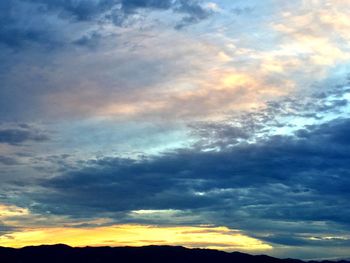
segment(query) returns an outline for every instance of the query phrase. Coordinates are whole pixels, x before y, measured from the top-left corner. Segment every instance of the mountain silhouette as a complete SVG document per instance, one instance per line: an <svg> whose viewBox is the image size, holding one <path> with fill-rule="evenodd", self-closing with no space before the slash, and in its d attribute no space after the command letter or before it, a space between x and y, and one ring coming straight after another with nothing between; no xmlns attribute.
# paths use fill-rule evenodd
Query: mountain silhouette
<svg viewBox="0 0 350 263"><path fill-rule="evenodd" d="M193 263L197 262L204 263L279 263L303 263L304 261L292 259L280 259L264 255L255 256L238 252L234 252L230 253L221 251L206 249L190 249L178 246L155 246L133 247L93 247L75 248L61 244L56 245L52 245L30 246L19 249L0 247L0 262L3 263L91 263L168 263ZM339 261L339 263L350 263L349 261ZM327 263L327 260L322 263Z"/></svg>

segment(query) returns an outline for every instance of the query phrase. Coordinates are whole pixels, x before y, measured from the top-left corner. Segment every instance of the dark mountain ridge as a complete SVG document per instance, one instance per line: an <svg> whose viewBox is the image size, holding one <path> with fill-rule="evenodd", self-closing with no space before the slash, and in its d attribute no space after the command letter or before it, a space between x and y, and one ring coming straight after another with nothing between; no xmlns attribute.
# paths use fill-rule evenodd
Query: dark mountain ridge
<svg viewBox="0 0 350 263"><path fill-rule="evenodd" d="M190 263L198 262L205 263L209 262L224 263L303 263L304 261L292 259L280 259L264 255L255 256L238 252L234 252L230 253L216 250L204 249L190 249L178 246L155 246L133 247L93 247L75 248L61 244L56 245L51 245L31 246L18 249L10 248L0 247L0 263L20 263L24 262L47 263L72 263L70 262L79 263L120 263L148 262L153 263ZM337 261L340 263L350 263L349 261ZM322 261L326 263L331 261ZM315 263L315 261L309 263Z"/></svg>

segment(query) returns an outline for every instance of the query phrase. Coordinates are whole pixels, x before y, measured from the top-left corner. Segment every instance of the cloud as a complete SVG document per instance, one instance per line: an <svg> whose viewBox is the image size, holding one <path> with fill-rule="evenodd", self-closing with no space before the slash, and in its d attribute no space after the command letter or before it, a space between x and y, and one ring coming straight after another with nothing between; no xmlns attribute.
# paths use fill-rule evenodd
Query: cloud
<svg viewBox="0 0 350 263"><path fill-rule="evenodd" d="M23 143L32 141L33 142L40 142L47 141L49 138L47 134L37 129L32 127L25 124L24 125L20 125L13 127L1 127L0 130L0 143L5 143L11 145L18 145Z"/></svg>
<svg viewBox="0 0 350 263"><path fill-rule="evenodd" d="M6 156L1 156L0 154L0 164L7 165L14 165L18 164L17 160L14 158Z"/></svg>
<svg viewBox="0 0 350 263"><path fill-rule="evenodd" d="M1 220L0 223L0 238L5 235L9 233L10 233L15 230L15 228L8 226L4 224L2 224Z"/></svg>
<svg viewBox="0 0 350 263"><path fill-rule="evenodd" d="M160 94L150 94L149 89L166 94L165 87L173 89L181 85L186 85L189 71L197 71L201 67L207 67L215 54L208 45L188 38L183 31L179 31L172 28L184 14L176 11L167 10L168 13L176 12L169 28L167 20L161 25L154 25L153 19L165 19L166 13L151 12L149 19L143 20L143 13L148 13L150 9L138 8L133 11L141 13L134 16L143 21L126 27L110 25L113 22L79 21L69 16L58 7L58 2L48 9L41 6L48 2L42 3L14 0L11 4L15 12L9 12L9 16L17 15L18 19L10 18L3 23L4 28L13 28L22 30L49 31L49 35L42 35L43 38L52 37L41 43L19 38L15 51L8 45L1 50L2 63L0 67L0 80L4 84L0 90L0 107L8 113L0 118L9 121L16 120L36 122L38 118L49 119L58 117L95 116L110 112L124 118L126 112L140 112L137 104L142 105L144 101L146 106L157 105L149 98ZM207 56L204 63L195 58ZM26 13L31 16L26 19ZM166 48L171 45L172 49Z"/></svg>
<svg viewBox="0 0 350 263"><path fill-rule="evenodd" d="M15 0L13 1L3 1L0 5L0 20L1 24L0 33L0 44L10 47L17 50L33 44L40 44L45 47L53 47L59 44L59 34L57 34L58 30L52 31L52 29L57 27L54 25L55 18L50 19L50 18L41 14L39 6L19 0Z"/></svg>
<svg viewBox="0 0 350 263"><path fill-rule="evenodd" d="M286 12L282 13L281 20L271 23L274 29L279 32L283 40L281 44L281 49L287 51L295 50L312 64L319 65L334 65L343 60L347 60L350 55L345 44L349 39L349 35L345 32L349 29L350 25L345 15L349 10L349 6L341 1L337 1L331 4L326 1L317 1L309 7L303 6L294 9L290 9ZM336 30L337 34L328 34Z"/></svg>
<svg viewBox="0 0 350 263"><path fill-rule="evenodd" d="M303 132L297 131L295 136L270 136L254 143L239 143L233 147L216 151L202 151L198 148L178 150L150 158L136 160L111 157L106 157L79 163L81 168L65 169L62 174L50 179L36 181L36 190L25 194L25 199L35 201L31 208L38 213L50 212L52 214L69 216L73 218L84 218L93 217L97 214L107 216L120 223L137 222L154 223L153 218L131 212L141 210L175 210L177 224L187 223L224 225L234 229L240 229L249 235L281 245L298 246L304 242L320 246L327 244L311 238L319 236L343 236L350 232L349 224L350 216L348 203L350 182L348 174L350 173L350 159L348 131L350 126L350 119L339 119L320 125L308 126ZM169 222L168 217L162 217L165 223ZM230 132L221 136L233 136ZM161 217L156 224L162 224Z"/></svg>
<svg viewBox="0 0 350 263"><path fill-rule="evenodd" d="M93 30L100 25L105 25L126 26L129 18L138 14L140 10L155 11L164 11L169 10L185 16L182 20L181 27L196 23L206 18L210 15L210 11L201 6L200 2L195 0L187 1L178 0L174 1L170 0L165 1L153 0L134 0L130 1L118 0L80 0L76 1L70 0L66 1L62 0L45 1L41 0L16 0L12 1L7 1L0 4L0 21L2 25L0 29L0 43L4 44L9 47L18 49L34 43L49 47L60 47L75 42L72 38L72 30L75 30L75 35L80 35L89 30ZM85 41L78 41L79 44L87 43L85 38Z"/></svg>
<svg viewBox="0 0 350 263"><path fill-rule="evenodd" d="M189 16L196 17L209 12L204 3L196 1L124 1L59 1L15 1L11 4L22 8L13 8L22 19L8 21L16 21L12 28L41 32L47 28L55 35L53 41L63 41L60 51L52 49L12 53L4 48L4 61L0 70L0 77L5 86L0 90L1 106L10 113L2 118L23 118L30 117L47 119L61 117L65 118L76 117L96 118L103 117L136 119L199 120L217 119L234 112L250 110L257 107L264 107L268 101L285 96L294 96L293 92L297 90L302 94L311 90L317 81L322 82L316 89L324 89L323 82L327 78L328 66L304 62L305 56L291 51L283 44L298 42L292 36L275 28L275 24L267 24L264 20L265 29L282 36L263 50L251 43L263 43L258 39L251 39L246 37L256 35L237 31L239 41L226 37L218 29L209 28L210 33L206 37L202 36L204 28L197 28L198 32L175 31L163 25L180 23L182 18ZM144 21L131 26L112 26L113 12L120 13L124 22L124 16ZM144 18L144 12L159 20L164 18L167 13L157 14L161 10L176 13L173 20L157 25ZM324 37L322 30L317 31L312 34ZM30 24L24 18L26 13L30 13ZM346 101L340 98L336 103L345 105ZM333 105L323 105L322 112ZM24 96L24 90L31 90ZM20 106L15 100L22 100ZM335 81L328 86L330 90ZM12 16L13 12L3 17ZM287 21L293 17L289 15ZM295 100L292 104L299 103Z"/></svg>
<svg viewBox="0 0 350 263"><path fill-rule="evenodd" d="M97 32L93 32L86 35L85 35L78 39L74 41L74 44L81 46L84 46L92 48L97 47L100 42L100 41L103 37L102 35Z"/></svg>
<svg viewBox="0 0 350 263"><path fill-rule="evenodd" d="M177 1L177 6L175 9L177 12L186 14L186 16L177 24L175 28L180 29L181 29L189 25L196 23L209 17L212 13L212 11L208 9L203 8L202 6L198 4L198 1L191 0L189 1L184 0L181 0Z"/></svg>
<svg viewBox="0 0 350 263"><path fill-rule="evenodd" d="M80 0L76 1L72 0L64 1L66 0L55 0L51 1L37 0L21 0L26 2L40 4L42 7L40 11L48 13L53 12L59 12L58 15L63 18L74 19L82 21L87 21L96 19L97 17L110 9L120 1L113 0L109 1L105 0Z"/></svg>
<svg viewBox="0 0 350 263"><path fill-rule="evenodd" d="M199 123L190 124L189 126L192 130L192 135L196 138L200 138L196 143L199 147L204 148L218 148L222 149L231 147L241 142L249 139L255 134L256 130L253 126L246 125L245 127L235 124L224 123L206 122L197 122ZM258 123L256 126L258 129Z"/></svg>
<svg viewBox="0 0 350 263"><path fill-rule="evenodd" d="M121 0L122 8L126 10L126 12L132 13L135 9L142 8L164 9L168 9L172 7L174 2L175 1L169 0L162 1L156 0L132 0L130 1L126 0Z"/></svg>

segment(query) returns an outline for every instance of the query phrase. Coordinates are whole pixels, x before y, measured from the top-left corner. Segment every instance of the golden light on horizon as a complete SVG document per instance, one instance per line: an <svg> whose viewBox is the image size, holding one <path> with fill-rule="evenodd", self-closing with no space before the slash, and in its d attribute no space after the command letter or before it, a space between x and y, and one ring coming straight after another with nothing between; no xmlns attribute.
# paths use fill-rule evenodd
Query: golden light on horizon
<svg viewBox="0 0 350 263"><path fill-rule="evenodd" d="M194 226L178 226L174 227L142 225L126 225L116 225L103 227L83 228L72 228L74 227L62 228L57 227L49 228L30 228L0 236L0 246L13 247L17 248L32 245L52 244L63 243L72 246L133 246L156 245L179 245L191 248L199 247L200 248L207 248L231 251L237 250L246 251L262 251L271 250L272 246L254 238L245 235L236 230L231 230L226 227Z"/></svg>

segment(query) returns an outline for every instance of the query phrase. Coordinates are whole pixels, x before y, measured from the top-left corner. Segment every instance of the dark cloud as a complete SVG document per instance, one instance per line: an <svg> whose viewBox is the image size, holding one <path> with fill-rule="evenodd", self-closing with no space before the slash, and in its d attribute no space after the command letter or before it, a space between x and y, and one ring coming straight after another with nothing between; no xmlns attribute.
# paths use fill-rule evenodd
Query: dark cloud
<svg viewBox="0 0 350 263"><path fill-rule="evenodd" d="M102 35L97 32L94 32L87 34L76 40L73 43L80 46L84 46L86 47L93 48L97 47L100 42L100 41L103 37Z"/></svg>
<svg viewBox="0 0 350 263"><path fill-rule="evenodd" d="M30 3L40 4L40 11L44 13L57 12L59 17L63 18L76 20L81 21L88 21L96 19L105 12L109 10L119 2L118 0L100 0L96 1L90 0L77 0L79 1L71 0L54 0L50 1L40 0L21 0Z"/></svg>
<svg viewBox="0 0 350 263"><path fill-rule="evenodd" d="M131 210L148 209L171 209L191 212L196 223L211 223L241 229L260 238L267 237L261 234L266 232L277 233L265 240L284 245L300 245L306 242L303 234L316 235L330 231L335 234L342 235L350 231L350 207L348 202L350 182L350 141L349 137L350 119L340 119L320 125L309 126L303 131L304 135L300 136L301 131L297 131L296 135L284 136L271 136L254 143L239 143L233 147L216 151L202 151L197 148L172 152L153 158L139 160L116 158L102 158L81 163L79 168L64 170L64 174L38 183L45 190L33 192L26 197L38 205L31 208L39 212L48 211L55 214L63 214L75 217L91 217L103 213L116 214L116 220L130 221L128 214ZM237 136L236 132L221 135L224 136ZM181 223L181 216L177 222Z"/></svg>
<svg viewBox="0 0 350 263"><path fill-rule="evenodd" d="M277 234L273 234L266 237L260 237L261 239L266 241L272 243L290 246L304 246L308 243L310 243L305 238L292 235L286 235L282 234L282 235Z"/></svg>
<svg viewBox="0 0 350 263"><path fill-rule="evenodd" d="M52 47L59 44L57 32L59 30L52 30L53 27L46 17L41 16L40 7L36 5L32 5L19 0L14 0L12 1L2 1L0 4L0 44L2 44L12 48L20 48L30 44L40 43L40 44L48 47Z"/></svg>
<svg viewBox="0 0 350 263"><path fill-rule="evenodd" d="M165 0L97 0L54 0L50 1L42 0L14 0L0 2L0 43L4 44L12 48L18 48L31 43L38 43L50 47L62 46L73 41L67 37L68 27L63 26L62 21L66 21L71 24L78 22L92 22L88 27L109 23L113 23L117 26L125 26L129 17L136 14L141 10L170 10L184 16L181 22L176 26L179 28L198 22L208 17L211 14L201 6L199 1ZM83 37L75 41L79 44L87 43L88 37ZM79 35L84 31L75 33Z"/></svg>
<svg viewBox="0 0 350 263"><path fill-rule="evenodd" d="M30 126L26 126L20 125L21 126L5 128L0 128L0 143L4 143L12 145L16 145L30 141L39 142L45 141L49 139L48 135L41 131L37 129Z"/></svg>
<svg viewBox="0 0 350 263"><path fill-rule="evenodd" d="M24 30L17 28L2 28L0 32L0 39L2 43L8 45L6 46L15 47L20 47L29 42L44 43L48 40L47 36L48 37L46 32L34 29Z"/></svg>
<svg viewBox="0 0 350 263"><path fill-rule="evenodd" d="M172 8L175 1L171 0L165 0L161 1L157 0L121 0L121 4L123 9L128 13L132 13L136 10L134 9L142 8L161 9L168 9Z"/></svg>
<svg viewBox="0 0 350 263"><path fill-rule="evenodd" d="M266 237L260 237L262 240L273 243L278 244L289 246L302 246L327 247L346 247L350 245L350 240L346 238L332 237L328 237L316 236L306 237L295 235L285 235L273 234Z"/></svg>
<svg viewBox="0 0 350 263"><path fill-rule="evenodd" d="M189 25L194 24L209 17L211 13L210 11L206 10L198 4L198 1L190 0L189 1L183 0L178 0L177 3L177 7L174 9L178 12L186 14L184 18L177 24L175 28L180 29Z"/></svg>

